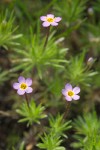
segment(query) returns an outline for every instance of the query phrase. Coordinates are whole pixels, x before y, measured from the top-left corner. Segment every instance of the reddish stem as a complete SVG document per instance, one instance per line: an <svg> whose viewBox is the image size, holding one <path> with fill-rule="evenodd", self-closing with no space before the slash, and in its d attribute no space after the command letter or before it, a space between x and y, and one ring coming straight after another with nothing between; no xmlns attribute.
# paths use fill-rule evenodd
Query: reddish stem
<svg viewBox="0 0 100 150"><path fill-rule="evenodd" d="M50 31L50 25L47 29L46 39L44 45L43 50L45 50L47 45L49 35Z"/></svg>
<svg viewBox="0 0 100 150"><path fill-rule="evenodd" d="M25 97L27 104L28 108L29 106L29 102L27 94L25 92Z"/></svg>
<svg viewBox="0 0 100 150"><path fill-rule="evenodd" d="M64 114L64 119L68 117L71 105L71 104L72 103L67 101L66 110Z"/></svg>

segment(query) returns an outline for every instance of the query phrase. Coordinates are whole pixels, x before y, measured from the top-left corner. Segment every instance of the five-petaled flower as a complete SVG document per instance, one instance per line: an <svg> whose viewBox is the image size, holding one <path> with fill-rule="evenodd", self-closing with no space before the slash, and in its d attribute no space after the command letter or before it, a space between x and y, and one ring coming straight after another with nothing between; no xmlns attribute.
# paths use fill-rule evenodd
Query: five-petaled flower
<svg viewBox="0 0 100 150"><path fill-rule="evenodd" d="M13 84L13 88L16 89L18 94L20 95L24 95L26 93L30 93L34 90L30 87L32 84L32 79L30 78L25 79L25 78L21 76L18 78L18 82L20 83L15 83Z"/></svg>
<svg viewBox="0 0 100 150"><path fill-rule="evenodd" d="M68 84L65 85L65 89L62 89L62 94L66 97L64 98L68 101L72 101L73 98L73 100L77 100L81 97L78 95L76 95L80 92L80 88L78 87L76 87L72 88L72 85L68 83Z"/></svg>
<svg viewBox="0 0 100 150"><path fill-rule="evenodd" d="M42 25L45 27L47 27L51 25L53 26L57 26L59 21L61 21L62 18L60 17L54 17L54 15L52 14L47 14L47 16L42 16L41 15L40 20L44 22L43 23Z"/></svg>

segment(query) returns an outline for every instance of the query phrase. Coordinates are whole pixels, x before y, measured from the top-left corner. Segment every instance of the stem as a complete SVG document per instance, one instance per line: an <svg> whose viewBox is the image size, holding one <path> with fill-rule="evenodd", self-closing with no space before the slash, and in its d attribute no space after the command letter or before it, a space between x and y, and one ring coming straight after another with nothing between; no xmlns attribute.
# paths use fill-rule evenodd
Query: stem
<svg viewBox="0 0 100 150"><path fill-rule="evenodd" d="M45 50L47 45L49 35L50 31L50 25L47 29L46 39L44 45L43 50Z"/></svg>
<svg viewBox="0 0 100 150"><path fill-rule="evenodd" d="M64 120L67 116L68 118L70 108L71 106L71 102L68 102L67 100L66 110L64 114Z"/></svg>
<svg viewBox="0 0 100 150"><path fill-rule="evenodd" d="M27 104L28 108L29 106L29 100L27 94L25 92L25 97Z"/></svg>

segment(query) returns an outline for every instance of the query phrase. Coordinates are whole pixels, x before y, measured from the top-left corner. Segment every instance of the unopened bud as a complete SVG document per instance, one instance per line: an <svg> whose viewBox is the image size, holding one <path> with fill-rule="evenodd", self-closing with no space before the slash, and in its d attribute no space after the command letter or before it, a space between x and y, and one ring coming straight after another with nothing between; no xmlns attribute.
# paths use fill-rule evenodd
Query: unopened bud
<svg viewBox="0 0 100 150"><path fill-rule="evenodd" d="M92 7L91 7L89 8L88 9L88 13L91 17L94 13L94 11Z"/></svg>
<svg viewBox="0 0 100 150"><path fill-rule="evenodd" d="M88 67L89 66L92 66L94 62L94 58L92 57L90 57L87 62Z"/></svg>

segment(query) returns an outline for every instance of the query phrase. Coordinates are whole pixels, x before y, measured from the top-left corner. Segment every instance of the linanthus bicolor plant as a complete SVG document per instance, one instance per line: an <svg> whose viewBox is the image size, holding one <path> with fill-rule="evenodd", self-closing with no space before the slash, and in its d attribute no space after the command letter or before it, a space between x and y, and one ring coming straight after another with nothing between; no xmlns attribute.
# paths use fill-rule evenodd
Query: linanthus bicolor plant
<svg viewBox="0 0 100 150"><path fill-rule="evenodd" d="M18 79L18 82L20 83L15 83L13 84L13 88L16 89L18 94L21 95L25 95L26 101L29 108L29 101L27 95L27 93L32 93L33 89L30 87L32 84L32 79L31 78L27 78L26 81L24 77L20 76Z"/></svg>
<svg viewBox="0 0 100 150"><path fill-rule="evenodd" d="M67 101L68 101L67 106L67 111L64 116L65 119L66 117L67 116L70 109L70 105L71 105L70 101L75 100L79 100L80 98L80 96L78 95L80 91L80 87L76 87L72 88L72 85L68 83L68 84L65 85L65 89L62 89L62 93Z"/></svg>
<svg viewBox="0 0 100 150"><path fill-rule="evenodd" d="M44 45L43 50L45 50L47 44L50 31L50 26L58 26L58 22L61 21L62 18L60 17L54 17L54 15L52 14L47 14L47 16L42 16L41 15L40 20L44 22L42 23L43 27L48 27L47 30L47 34L46 39Z"/></svg>
<svg viewBox="0 0 100 150"><path fill-rule="evenodd" d="M30 78L25 79L23 76L20 76L18 79L18 83L14 83L13 86L13 88L17 90L18 95L25 95L26 103L25 102L21 105L19 109L17 109L17 113L21 115L23 118L18 121L21 122L28 122L27 126L28 125L32 125L33 122L40 123L39 120L40 119L45 118L46 116L43 112L45 109L45 107L40 104L37 107L36 105L33 99L32 101L31 99L30 103L27 95L27 94L32 93L33 89L34 88L30 87L32 84L32 79Z"/></svg>
<svg viewBox="0 0 100 150"><path fill-rule="evenodd" d="M59 46L62 41L61 42L61 38L57 40L55 36L54 35L55 32L52 32L49 37L48 43L44 52L43 48L45 40L45 38L41 38L44 40L41 40L40 27L39 23L38 21L36 35L31 27L30 29L30 33L28 39L25 35L22 37L22 41L26 43L23 43L22 46L23 44L22 48L18 49L18 48L15 49L15 53L17 54L17 58L16 60L16 55L13 56L12 57L13 66L12 71L14 72L20 70L22 70L24 74L34 71L34 67L35 68L37 75L42 79L44 75L45 71L47 71L49 67L50 68L61 68L58 70L64 69L65 67L65 62L67 65L68 61L65 58L65 56L68 50L68 48L63 48ZM25 45L26 44L26 47Z"/></svg>

